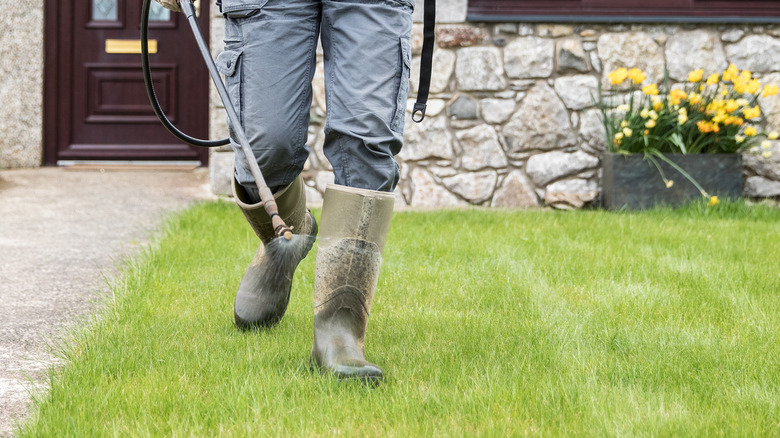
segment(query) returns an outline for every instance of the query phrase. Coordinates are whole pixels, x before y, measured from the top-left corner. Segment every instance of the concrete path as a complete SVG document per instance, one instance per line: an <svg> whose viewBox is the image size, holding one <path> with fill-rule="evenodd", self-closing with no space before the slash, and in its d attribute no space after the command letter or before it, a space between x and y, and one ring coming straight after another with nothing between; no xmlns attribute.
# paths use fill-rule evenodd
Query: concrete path
<svg viewBox="0 0 780 438"><path fill-rule="evenodd" d="M71 170L60 168L0 170L0 436L10 436L16 424L28 415L30 391L45 390L46 369L57 363L49 348L63 334L64 330L94 309L94 298L107 292L104 277L116 274L116 261L137 253L168 213L186 206L194 201L211 198L206 169L184 171L142 170L125 171Z"/></svg>

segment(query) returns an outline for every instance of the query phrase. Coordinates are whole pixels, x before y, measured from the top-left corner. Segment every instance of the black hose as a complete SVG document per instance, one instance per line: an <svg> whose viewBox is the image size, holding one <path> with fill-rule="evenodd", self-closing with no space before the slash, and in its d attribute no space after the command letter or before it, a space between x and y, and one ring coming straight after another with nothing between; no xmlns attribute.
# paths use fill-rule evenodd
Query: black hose
<svg viewBox="0 0 780 438"><path fill-rule="evenodd" d="M175 136L181 140L195 146L204 147L217 147L225 145L229 143L231 139L227 138L216 140L202 140L188 135L176 128L165 115L159 103L153 87L149 62L148 41L148 18L152 0L144 0L142 5L141 20L141 38L142 60L142 67L146 91L156 115L165 128Z"/></svg>

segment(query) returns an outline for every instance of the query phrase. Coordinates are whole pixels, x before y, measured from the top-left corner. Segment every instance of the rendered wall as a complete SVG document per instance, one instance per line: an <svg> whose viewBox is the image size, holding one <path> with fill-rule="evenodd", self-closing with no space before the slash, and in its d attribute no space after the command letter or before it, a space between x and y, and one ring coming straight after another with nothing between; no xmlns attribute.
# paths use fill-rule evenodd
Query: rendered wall
<svg viewBox="0 0 780 438"><path fill-rule="evenodd" d="M39 167L42 161L42 115L43 93L43 66L44 54L43 43L44 27L43 2L39 0L0 0L0 168Z"/></svg>

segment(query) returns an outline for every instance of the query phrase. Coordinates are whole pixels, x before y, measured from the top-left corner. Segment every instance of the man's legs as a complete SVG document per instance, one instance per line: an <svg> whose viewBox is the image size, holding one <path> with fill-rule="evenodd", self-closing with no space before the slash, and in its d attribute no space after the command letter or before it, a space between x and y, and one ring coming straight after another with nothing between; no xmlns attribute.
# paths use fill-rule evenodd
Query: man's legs
<svg viewBox="0 0 780 438"><path fill-rule="evenodd" d="M394 197L392 193L398 181L399 171L394 157L401 149L410 66L410 42L412 3L405 0L324 0L323 5L322 43L324 52L327 108L324 151L334 170L336 183L326 189L321 220L322 226L315 269L313 363L339 377L375 381L383 378L381 369L365 360L364 343L367 320L378 279L382 254L392 214Z"/></svg>
<svg viewBox="0 0 780 438"><path fill-rule="evenodd" d="M311 83L316 58L315 53L321 13L319 0L223 0L223 10L226 14L226 50L217 58L217 65L226 78L228 89L263 175L278 203L280 215L296 234L317 235L317 225L306 206L304 189L300 174L309 152L306 141L312 96ZM233 186L235 199L251 226L262 242L238 289L234 308L236 325L242 328L273 325L280 320L286 309L292 282L292 275L298 263L310 249L313 239L301 239L300 259L281 265L266 255L266 246L274 237L271 220L264 210L245 157L240 147L233 143L236 154Z"/></svg>

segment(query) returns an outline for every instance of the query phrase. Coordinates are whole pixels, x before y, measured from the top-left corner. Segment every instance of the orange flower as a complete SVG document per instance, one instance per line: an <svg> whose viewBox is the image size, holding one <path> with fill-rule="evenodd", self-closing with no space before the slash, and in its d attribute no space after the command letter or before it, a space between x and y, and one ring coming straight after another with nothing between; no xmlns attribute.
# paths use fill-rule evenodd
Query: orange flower
<svg viewBox="0 0 780 438"><path fill-rule="evenodd" d="M672 89L669 94L670 102L674 105L678 105L682 102L680 101L687 99L688 95L685 91L678 89Z"/></svg>

